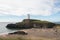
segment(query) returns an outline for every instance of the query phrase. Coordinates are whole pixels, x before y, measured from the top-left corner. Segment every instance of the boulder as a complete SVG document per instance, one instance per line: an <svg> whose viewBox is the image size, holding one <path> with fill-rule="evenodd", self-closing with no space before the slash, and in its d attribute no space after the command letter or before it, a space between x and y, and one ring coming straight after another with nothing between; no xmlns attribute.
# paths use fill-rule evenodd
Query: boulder
<svg viewBox="0 0 60 40"><path fill-rule="evenodd" d="M15 31L17 32L9 33L7 34L11 35L15 34L22 35L27 35L27 33L23 31Z"/></svg>

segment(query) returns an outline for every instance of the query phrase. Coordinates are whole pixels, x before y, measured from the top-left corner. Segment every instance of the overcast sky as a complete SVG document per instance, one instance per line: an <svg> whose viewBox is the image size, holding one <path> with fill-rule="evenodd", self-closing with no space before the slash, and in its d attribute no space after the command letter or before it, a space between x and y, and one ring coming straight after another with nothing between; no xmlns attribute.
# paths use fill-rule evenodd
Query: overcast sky
<svg viewBox="0 0 60 40"><path fill-rule="evenodd" d="M27 14L30 14L31 16L31 18L36 19L43 20L52 21L53 22L60 21L60 0L0 0L0 22L17 22L22 20L26 18L27 18Z"/></svg>

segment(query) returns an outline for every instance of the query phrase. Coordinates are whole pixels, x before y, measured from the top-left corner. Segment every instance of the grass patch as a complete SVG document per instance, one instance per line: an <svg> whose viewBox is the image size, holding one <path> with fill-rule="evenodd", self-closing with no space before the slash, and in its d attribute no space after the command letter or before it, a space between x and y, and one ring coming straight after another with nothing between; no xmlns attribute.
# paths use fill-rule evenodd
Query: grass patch
<svg viewBox="0 0 60 40"><path fill-rule="evenodd" d="M35 37L31 37L25 38L27 37L23 38L25 37L11 37L3 38L5 37L0 37L0 40L54 40L56 39L46 38L41 37L43 38L39 37L41 38Z"/></svg>
<svg viewBox="0 0 60 40"><path fill-rule="evenodd" d="M0 40L24 40L24 38L20 37L14 37L10 36L12 37L5 37L7 38L3 37L0 37Z"/></svg>
<svg viewBox="0 0 60 40"><path fill-rule="evenodd" d="M52 39L27 39L15 38L17 39L13 38L14 39L10 38L0 38L0 40L54 40Z"/></svg>

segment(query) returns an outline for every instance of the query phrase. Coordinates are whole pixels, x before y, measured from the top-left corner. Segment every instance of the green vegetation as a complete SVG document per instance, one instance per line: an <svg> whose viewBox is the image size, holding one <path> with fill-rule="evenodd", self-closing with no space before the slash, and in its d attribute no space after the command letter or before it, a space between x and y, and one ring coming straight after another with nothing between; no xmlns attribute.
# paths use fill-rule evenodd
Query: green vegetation
<svg viewBox="0 0 60 40"><path fill-rule="evenodd" d="M32 19L29 19L30 23L35 23L33 22L38 23L51 23L53 22L44 21ZM21 22L15 23L18 24L24 24L25 20L27 22L28 19L25 19Z"/></svg>
<svg viewBox="0 0 60 40"><path fill-rule="evenodd" d="M9 37L7 38L0 38L0 40L25 40L23 38L17 37L15 38L11 37L13 38Z"/></svg>
<svg viewBox="0 0 60 40"><path fill-rule="evenodd" d="M21 22L16 23L19 27L23 27L21 26L26 27L28 26L26 25L30 25L30 27L34 27L34 23L36 26L42 27L41 26L43 27L46 26L46 28L53 28L55 25L56 24L51 22L45 21L44 21L33 19L25 19ZM30 20L29 21L29 22L26 21Z"/></svg>
<svg viewBox="0 0 60 40"><path fill-rule="evenodd" d="M25 37L15 36L16 37L12 36L14 37L10 36L11 37L8 36L6 37L0 37L0 40L55 40L55 38L50 38L38 37L27 37L29 38Z"/></svg>

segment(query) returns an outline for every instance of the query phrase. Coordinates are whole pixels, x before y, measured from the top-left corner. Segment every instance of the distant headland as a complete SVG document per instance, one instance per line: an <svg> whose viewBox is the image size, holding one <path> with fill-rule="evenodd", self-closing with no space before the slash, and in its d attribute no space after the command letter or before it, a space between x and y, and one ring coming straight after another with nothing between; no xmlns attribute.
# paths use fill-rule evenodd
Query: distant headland
<svg viewBox="0 0 60 40"><path fill-rule="evenodd" d="M56 24L48 21L44 21L35 19L30 19L30 14L28 14L28 18L23 20L24 21L13 24L8 24L6 27L6 28L11 29L22 29L35 28L51 28L55 27Z"/></svg>

